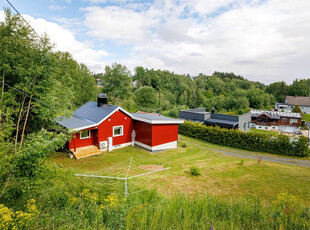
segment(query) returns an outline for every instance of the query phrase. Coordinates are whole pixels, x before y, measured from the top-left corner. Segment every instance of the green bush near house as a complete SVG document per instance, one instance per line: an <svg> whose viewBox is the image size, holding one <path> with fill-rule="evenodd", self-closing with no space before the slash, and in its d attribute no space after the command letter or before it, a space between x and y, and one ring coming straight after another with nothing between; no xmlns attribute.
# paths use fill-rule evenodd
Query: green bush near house
<svg viewBox="0 0 310 230"><path fill-rule="evenodd" d="M238 130L234 130L222 129L218 127L212 127L192 122L185 121L184 123L179 126L179 133L187 136L203 140L211 143L243 149L253 151L265 152L277 154L281 155L294 156L304 157L309 155L308 141L307 138L302 136L294 138L283 135L280 135L276 138L269 135L259 133L247 132L243 132Z"/></svg>

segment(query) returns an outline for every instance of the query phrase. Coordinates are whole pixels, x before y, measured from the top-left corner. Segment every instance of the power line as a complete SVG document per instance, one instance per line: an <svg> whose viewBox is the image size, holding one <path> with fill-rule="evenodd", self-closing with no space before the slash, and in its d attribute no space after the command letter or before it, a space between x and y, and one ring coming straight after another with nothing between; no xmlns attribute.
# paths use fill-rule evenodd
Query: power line
<svg viewBox="0 0 310 230"><path fill-rule="evenodd" d="M3 84L5 85L22 94L28 97L33 99L34 100L38 102L54 109L56 109L51 106L37 99L32 96L32 98L30 95L23 92L19 90L14 87L11 86L6 83Z"/></svg>

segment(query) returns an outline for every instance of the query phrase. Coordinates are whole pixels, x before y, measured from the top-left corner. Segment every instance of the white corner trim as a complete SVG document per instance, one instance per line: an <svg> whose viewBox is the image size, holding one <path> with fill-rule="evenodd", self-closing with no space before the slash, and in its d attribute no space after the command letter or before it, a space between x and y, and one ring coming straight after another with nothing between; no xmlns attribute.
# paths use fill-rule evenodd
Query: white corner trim
<svg viewBox="0 0 310 230"><path fill-rule="evenodd" d="M120 110L121 111L130 117L133 118L132 114L131 114L122 108L120 107L118 107L113 111L100 121L97 123L91 125L78 128L72 130L78 131L89 128L93 128L92 127L100 125L100 124L111 116L116 112Z"/></svg>
<svg viewBox="0 0 310 230"><path fill-rule="evenodd" d="M179 119L169 120L150 120L134 116L131 118L134 120L140 121L151 124L180 124L184 123L184 120Z"/></svg>
<svg viewBox="0 0 310 230"><path fill-rule="evenodd" d="M135 144L146 149L150 151L157 151L169 149L177 148L177 141L175 141L159 145L155 146L150 146L140 142L136 141L135 140Z"/></svg>

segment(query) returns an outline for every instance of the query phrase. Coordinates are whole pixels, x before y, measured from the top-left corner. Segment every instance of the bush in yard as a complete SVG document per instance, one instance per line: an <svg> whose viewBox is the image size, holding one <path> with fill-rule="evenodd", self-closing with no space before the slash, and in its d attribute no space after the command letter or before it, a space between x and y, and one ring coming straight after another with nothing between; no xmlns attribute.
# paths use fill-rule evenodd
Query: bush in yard
<svg viewBox="0 0 310 230"><path fill-rule="evenodd" d="M283 155L293 156L304 157L309 155L308 140L305 136L296 137L291 137L283 135L280 135L276 138L270 136L265 134L248 132L243 132L239 130L233 130L223 129L216 127L207 126L197 123L185 121L183 124L179 125L179 133L190 137L199 139L215 144L227 146L253 151L266 152Z"/></svg>
<svg viewBox="0 0 310 230"><path fill-rule="evenodd" d="M190 166L190 171L192 175L196 176L201 175L201 173L200 168L199 168L196 166L192 166L191 168Z"/></svg>

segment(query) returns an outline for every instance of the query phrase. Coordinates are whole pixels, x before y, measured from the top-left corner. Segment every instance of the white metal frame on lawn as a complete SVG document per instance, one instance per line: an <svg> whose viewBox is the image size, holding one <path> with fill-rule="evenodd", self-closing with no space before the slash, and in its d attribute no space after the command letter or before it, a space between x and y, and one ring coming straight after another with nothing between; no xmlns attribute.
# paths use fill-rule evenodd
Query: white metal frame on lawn
<svg viewBox="0 0 310 230"><path fill-rule="evenodd" d="M158 172L168 170L172 167L170 167L161 169L144 173L141 173L141 174L128 177L129 172L132 165L133 159L133 157L132 156L127 170L126 175L125 177L121 177L105 176L94 175L78 174L74 174L75 176L82 177L91 177L98 178L109 179L113 179L124 180L125 186L125 197L127 197L128 193L128 180L139 177L144 176Z"/></svg>

